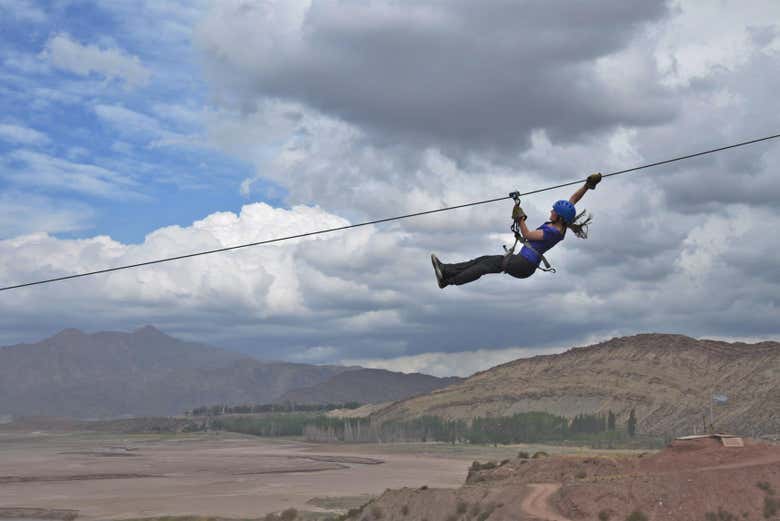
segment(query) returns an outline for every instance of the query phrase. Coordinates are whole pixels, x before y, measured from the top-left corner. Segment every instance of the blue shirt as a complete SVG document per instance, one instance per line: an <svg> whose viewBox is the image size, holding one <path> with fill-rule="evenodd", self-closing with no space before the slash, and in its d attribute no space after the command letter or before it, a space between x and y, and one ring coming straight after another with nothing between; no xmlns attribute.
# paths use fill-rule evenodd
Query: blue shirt
<svg viewBox="0 0 780 521"><path fill-rule="evenodd" d="M549 222L546 222L536 229L543 231L543 240L529 241L529 243L538 253L542 255L554 246L564 238L563 234ZM537 266L541 260L540 256L524 245L519 254Z"/></svg>

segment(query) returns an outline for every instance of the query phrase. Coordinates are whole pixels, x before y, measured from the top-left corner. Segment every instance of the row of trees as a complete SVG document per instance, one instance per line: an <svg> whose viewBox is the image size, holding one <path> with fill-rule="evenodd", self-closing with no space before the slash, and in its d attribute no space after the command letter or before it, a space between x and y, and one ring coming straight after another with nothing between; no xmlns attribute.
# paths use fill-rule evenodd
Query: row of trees
<svg viewBox="0 0 780 521"><path fill-rule="evenodd" d="M267 437L290 436L301 436L307 424L313 420L313 415L305 413L281 413L258 416L227 416L212 418L209 424L209 429L228 431Z"/></svg>
<svg viewBox="0 0 780 521"><path fill-rule="evenodd" d="M333 441L356 442L376 441L387 442L420 441L436 441L453 443L492 444L531 443L575 439L617 430L615 415L579 415L572 420L543 412L527 412L503 417L478 417L469 422L461 420L449 420L434 416L426 416L403 422L399 421L376 424L365 418L339 419L320 417L306 423L303 434L309 441ZM634 436L636 432L636 422L633 410L626 430L629 435Z"/></svg>
<svg viewBox="0 0 780 521"><path fill-rule="evenodd" d="M298 404L290 402L284 403L260 404L246 404L233 406L223 405L201 406L185 412L186 416L217 416L229 414L249 414L272 413L315 412L325 412L340 409L355 409L360 407L364 404L357 402L318 404Z"/></svg>
<svg viewBox="0 0 780 521"><path fill-rule="evenodd" d="M210 418L210 428L263 436L304 436L308 441L325 442L391 442L434 441L454 443L495 444L532 443L571 440L591 437L603 433L617 430L615 415L611 412L606 415L578 415L573 420L543 412L528 412L502 417L478 417L469 422L461 420L449 420L434 416L426 416L406 421L375 422L370 418L334 418L311 412L275 413L258 416L223 416ZM636 434L636 417L632 409L625 431L632 437Z"/></svg>

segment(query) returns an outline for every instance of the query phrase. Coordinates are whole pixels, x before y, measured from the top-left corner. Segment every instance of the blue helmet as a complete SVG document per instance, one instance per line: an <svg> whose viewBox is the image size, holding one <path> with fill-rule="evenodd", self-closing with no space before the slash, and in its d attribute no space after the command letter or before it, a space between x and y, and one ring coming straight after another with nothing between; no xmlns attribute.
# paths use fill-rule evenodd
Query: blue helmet
<svg viewBox="0 0 780 521"><path fill-rule="evenodd" d="M575 206L570 201L564 200L558 200L553 206L553 210L563 219L566 224L571 224L575 221L576 213Z"/></svg>

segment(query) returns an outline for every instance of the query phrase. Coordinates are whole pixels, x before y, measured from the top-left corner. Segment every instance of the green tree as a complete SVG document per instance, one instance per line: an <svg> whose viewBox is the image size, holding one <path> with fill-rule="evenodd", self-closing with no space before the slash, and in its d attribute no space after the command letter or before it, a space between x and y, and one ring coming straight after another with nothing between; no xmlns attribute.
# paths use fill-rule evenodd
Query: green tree
<svg viewBox="0 0 780 521"><path fill-rule="evenodd" d="M635 411L632 407L628 420L627 425L627 429L629 436L634 437L636 433L637 421L635 414Z"/></svg>

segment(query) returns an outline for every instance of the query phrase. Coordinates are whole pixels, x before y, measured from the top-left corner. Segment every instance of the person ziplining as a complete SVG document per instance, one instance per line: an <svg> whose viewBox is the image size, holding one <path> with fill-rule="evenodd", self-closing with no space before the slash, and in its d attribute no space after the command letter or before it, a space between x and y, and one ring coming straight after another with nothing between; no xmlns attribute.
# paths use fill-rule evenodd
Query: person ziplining
<svg viewBox="0 0 780 521"><path fill-rule="evenodd" d="M511 228L515 235L515 245L506 251L505 255L486 255L462 262L454 263L442 263L435 254L430 255L439 288L444 288L450 285L463 285L474 281L487 274L504 272L513 277L522 279L530 277L537 269L554 272L544 254L565 238L566 234L569 229L579 238L587 238L587 229L591 220L584 211L578 214L575 206L589 190L595 189L602 178L602 173L596 173L589 176L583 185L567 200L559 200L553 204L549 220L534 230L529 229L526 223L527 216L521 207L518 192L513 192L510 196L515 202L512 215L513 223ZM515 255L514 249L518 242L522 242L524 247ZM544 268L539 267L540 263L544 264Z"/></svg>

